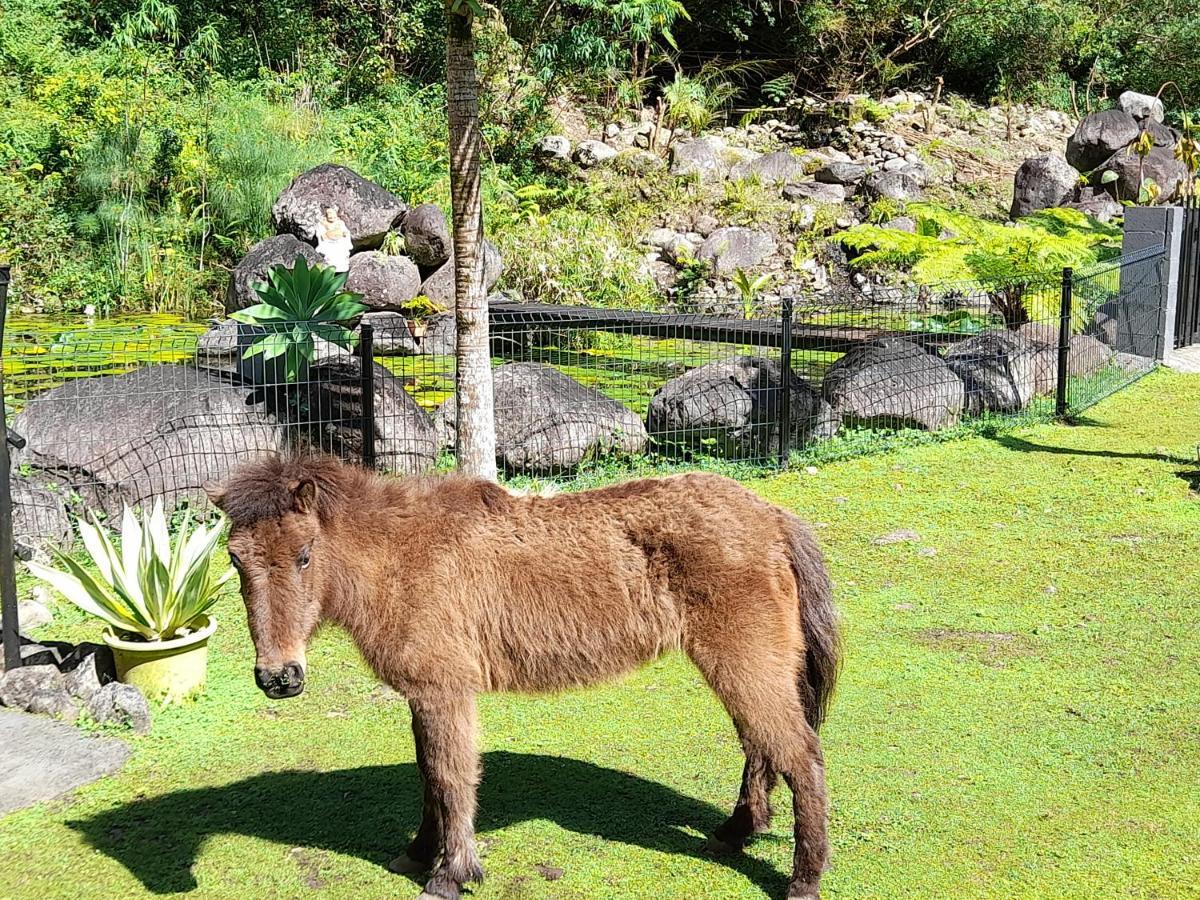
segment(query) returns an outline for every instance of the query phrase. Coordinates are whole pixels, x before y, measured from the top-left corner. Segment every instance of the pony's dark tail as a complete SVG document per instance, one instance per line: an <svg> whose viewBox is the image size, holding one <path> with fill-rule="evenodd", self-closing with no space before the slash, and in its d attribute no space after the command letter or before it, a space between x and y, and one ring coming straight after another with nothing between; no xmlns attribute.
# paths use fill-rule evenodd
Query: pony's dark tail
<svg viewBox="0 0 1200 900"><path fill-rule="evenodd" d="M832 587L821 551L807 526L797 518L787 513L787 528L789 535L789 551L796 580L800 613L806 648L804 673L799 686L807 720L814 730L818 730L828 712L839 670L841 650L837 611L833 604Z"/></svg>

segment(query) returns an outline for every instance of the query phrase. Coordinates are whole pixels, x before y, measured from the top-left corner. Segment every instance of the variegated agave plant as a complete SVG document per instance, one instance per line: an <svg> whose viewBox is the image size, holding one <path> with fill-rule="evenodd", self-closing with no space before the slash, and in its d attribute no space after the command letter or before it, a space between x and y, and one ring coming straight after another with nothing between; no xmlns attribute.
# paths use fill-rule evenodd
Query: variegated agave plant
<svg viewBox="0 0 1200 900"><path fill-rule="evenodd" d="M118 636L137 635L151 642L184 636L197 627L201 618L212 608L221 587L233 577L234 569L213 564L214 553L223 527L221 520L208 527L198 523L193 531L189 519L183 523L173 543L160 500L149 513L139 517L127 506L123 513L119 546L101 523L78 520L79 533L96 573L65 552L53 551L61 569L34 562L26 563L32 574L45 581L81 609L107 623Z"/></svg>

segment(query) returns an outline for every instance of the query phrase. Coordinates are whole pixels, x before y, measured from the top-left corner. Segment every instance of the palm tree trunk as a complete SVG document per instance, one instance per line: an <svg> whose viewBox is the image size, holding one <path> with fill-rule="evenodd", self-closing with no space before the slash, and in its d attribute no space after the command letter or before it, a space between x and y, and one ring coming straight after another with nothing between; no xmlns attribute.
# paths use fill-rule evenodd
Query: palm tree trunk
<svg viewBox="0 0 1200 900"><path fill-rule="evenodd" d="M457 337L457 425L457 459L460 472L494 481L497 477L495 430L487 300L483 278L481 174L481 135L478 106L478 88L471 14L464 4L461 14L453 12L447 0L448 19L447 50L447 93L450 147L450 164Z"/></svg>

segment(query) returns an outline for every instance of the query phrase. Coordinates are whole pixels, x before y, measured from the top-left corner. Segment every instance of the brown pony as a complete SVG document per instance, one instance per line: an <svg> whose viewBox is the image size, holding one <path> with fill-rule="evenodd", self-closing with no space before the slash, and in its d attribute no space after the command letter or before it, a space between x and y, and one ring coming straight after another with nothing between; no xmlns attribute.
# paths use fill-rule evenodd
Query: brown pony
<svg viewBox="0 0 1200 900"><path fill-rule="evenodd" d="M238 571L256 653L255 681L272 698L294 697L304 688L306 643L321 620L346 627L375 673L410 701L417 762L424 781L424 811L418 833L395 869L433 869L421 897L458 898L461 885L484 877L472 833L480 768L476 745L476 694L487 691L552 691L613 677L679 647L690 656L731 715L746 755L741 792L731 815L709 840L714 849L738 849L770 823L768 795L780 774L793 792L795 852L787 898L816 898L828 855L823 759L817 732L829 702L838 667L838 635L829 579L814 537L800 520L726 478L700 472L551 497L517 496L494 484L469 478L389 479L328 459L271 458L245 465L210 495L231 520L229 554Z"/></svg>

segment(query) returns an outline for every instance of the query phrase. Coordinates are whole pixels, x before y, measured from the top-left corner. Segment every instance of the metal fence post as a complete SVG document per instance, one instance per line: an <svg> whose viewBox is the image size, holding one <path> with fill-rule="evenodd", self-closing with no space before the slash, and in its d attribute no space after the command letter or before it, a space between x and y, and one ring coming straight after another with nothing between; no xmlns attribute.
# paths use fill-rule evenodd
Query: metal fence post
<svg viewBox="0 0 1200 900"><path fill-rule="evenodd" d="M780 433L780 468L785 471L789 465L791 442L791 391L792 371L791 367L792 339L793 299L786 297L782 299L780 343L781 347L780 368L781 372L780 409L779 421Z"/></svg>
<svg viewBox="0 0 1200 900"><path fill-rule="evenodd" d="M1068 410L1068 371L1070 343L1072 328L1073 270L1067 266L1062 273L1062 279L1057 366L1056 399L1055 413L1058 418L1066 417Z"/></svg>
<svg viewBox="0 0 1200 900"><path fill-rule="evenodd" d="M10 476L11 463L8 445L20 446L19 440L8 432L4 404L3 369L0 365L0 629L2 633L5 671L21 667L19 620L15 578L16 556L13 530ZM7 295L10 273L9 266L0 266L0 360L3 356L4 332L7 309Z"/></svg>
<svg viewBox="0 0 1200 900"><path fill-rule="evenodd" d="M374 364L373 359L373 326L365 323L361 325L359 346L361 363L360 370L360 380L362 411L362 464L365 468L374 469L376 465L375 432Z"/></svg>

